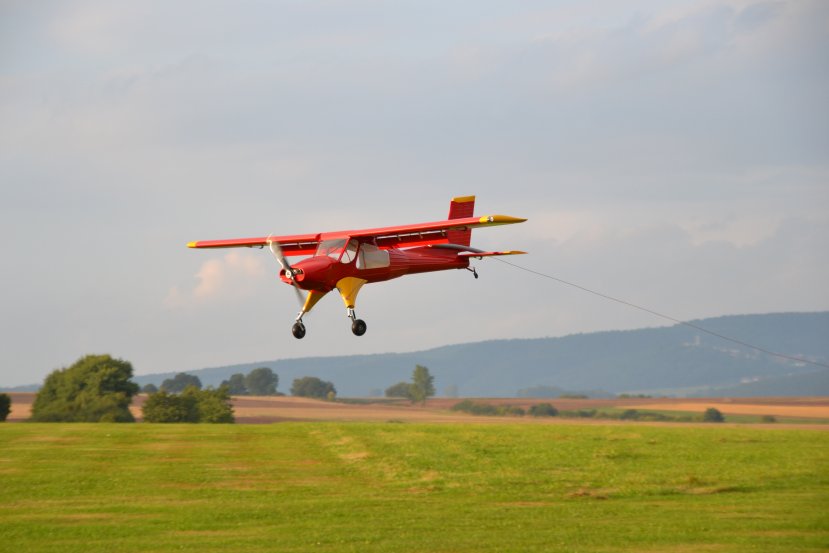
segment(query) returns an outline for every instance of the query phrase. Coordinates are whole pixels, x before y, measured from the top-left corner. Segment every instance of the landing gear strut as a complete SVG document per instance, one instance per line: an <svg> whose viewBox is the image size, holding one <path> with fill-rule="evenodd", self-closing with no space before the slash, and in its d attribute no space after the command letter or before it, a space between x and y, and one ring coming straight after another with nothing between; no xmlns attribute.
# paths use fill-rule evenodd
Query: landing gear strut
<svg viewBox="0 0 829 553"><path fill-rule="evenodd" d="M357 336L361 336L365 334L367 327L366 323L361 319L356 319L356 314L353 308L348 308L348 316L352 321L352 330L353 334Z"/></svg>
<svg viewBox="0 0 829 553"><path fill-rule="evenodd" d="M467 270L473 273L475 279L478 279L479 277L479 276L475 268L476 267L467 267Z"/></svg>

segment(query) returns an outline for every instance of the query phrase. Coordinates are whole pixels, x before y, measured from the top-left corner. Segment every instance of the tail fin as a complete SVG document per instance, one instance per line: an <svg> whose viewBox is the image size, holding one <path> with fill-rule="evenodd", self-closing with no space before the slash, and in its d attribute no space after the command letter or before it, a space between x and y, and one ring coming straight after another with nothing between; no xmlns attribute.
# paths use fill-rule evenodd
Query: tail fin
<svg viewBox="0 0 829 553"><path fill-rule="evenodd" d="M451 200L448 219L465 218L472 217L474 212L475 196L466 196L462 197L456 197ZM448 243L468 246L470 246L472 229L468 228L465 230L451 230L447 232Z"/></svg>

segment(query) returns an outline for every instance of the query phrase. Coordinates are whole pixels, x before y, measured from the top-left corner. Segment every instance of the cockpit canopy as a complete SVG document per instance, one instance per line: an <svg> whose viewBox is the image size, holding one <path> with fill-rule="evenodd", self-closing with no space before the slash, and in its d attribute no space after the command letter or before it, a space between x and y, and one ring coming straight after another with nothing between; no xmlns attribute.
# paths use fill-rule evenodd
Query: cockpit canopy
<svg viewBox="0 0 829 553"><path fill-rule="evenodd" d="M368 243L361 243L357 240L353 238L338 238L336 239L323 240L318 246L315 256L325 256L345 264L349 264L356 259L357 265L357 269L367 269L384 268L390 266L390 257L388 252Z"/></svg>

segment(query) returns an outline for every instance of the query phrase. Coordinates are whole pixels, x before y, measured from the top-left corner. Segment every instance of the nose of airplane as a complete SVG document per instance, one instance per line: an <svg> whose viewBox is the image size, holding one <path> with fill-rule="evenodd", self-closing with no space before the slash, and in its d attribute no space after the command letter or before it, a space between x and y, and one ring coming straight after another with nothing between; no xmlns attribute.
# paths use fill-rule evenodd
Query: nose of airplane
<svg viewBox="0 0 829 553"><path fill-rule="evenodd" d="M295 276L296 282L304 285L315 284L324 284L329 270L336 261L326 256L316 256L301 261L291 267L300 272Z"/></svg>

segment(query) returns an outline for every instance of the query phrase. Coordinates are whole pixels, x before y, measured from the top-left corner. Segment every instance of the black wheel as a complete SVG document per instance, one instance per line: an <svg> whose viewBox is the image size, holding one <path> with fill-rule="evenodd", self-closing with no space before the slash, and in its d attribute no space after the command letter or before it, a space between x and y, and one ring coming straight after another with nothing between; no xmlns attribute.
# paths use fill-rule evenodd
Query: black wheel
<svg viewBox="0 0 829 553"><path fill-rule="evenodd" d="M367 329L366 323L360 319L356 319L352 324L352 331L356 336L360 336L364 335Z"/></svg>
<svg viewBox="0 0 829 553"><path fill-rule="evenodd" d="M306 330L303 323L297 322L292 327L292 333L294 337L298 339L302 339L306 334Z"/></svg>

